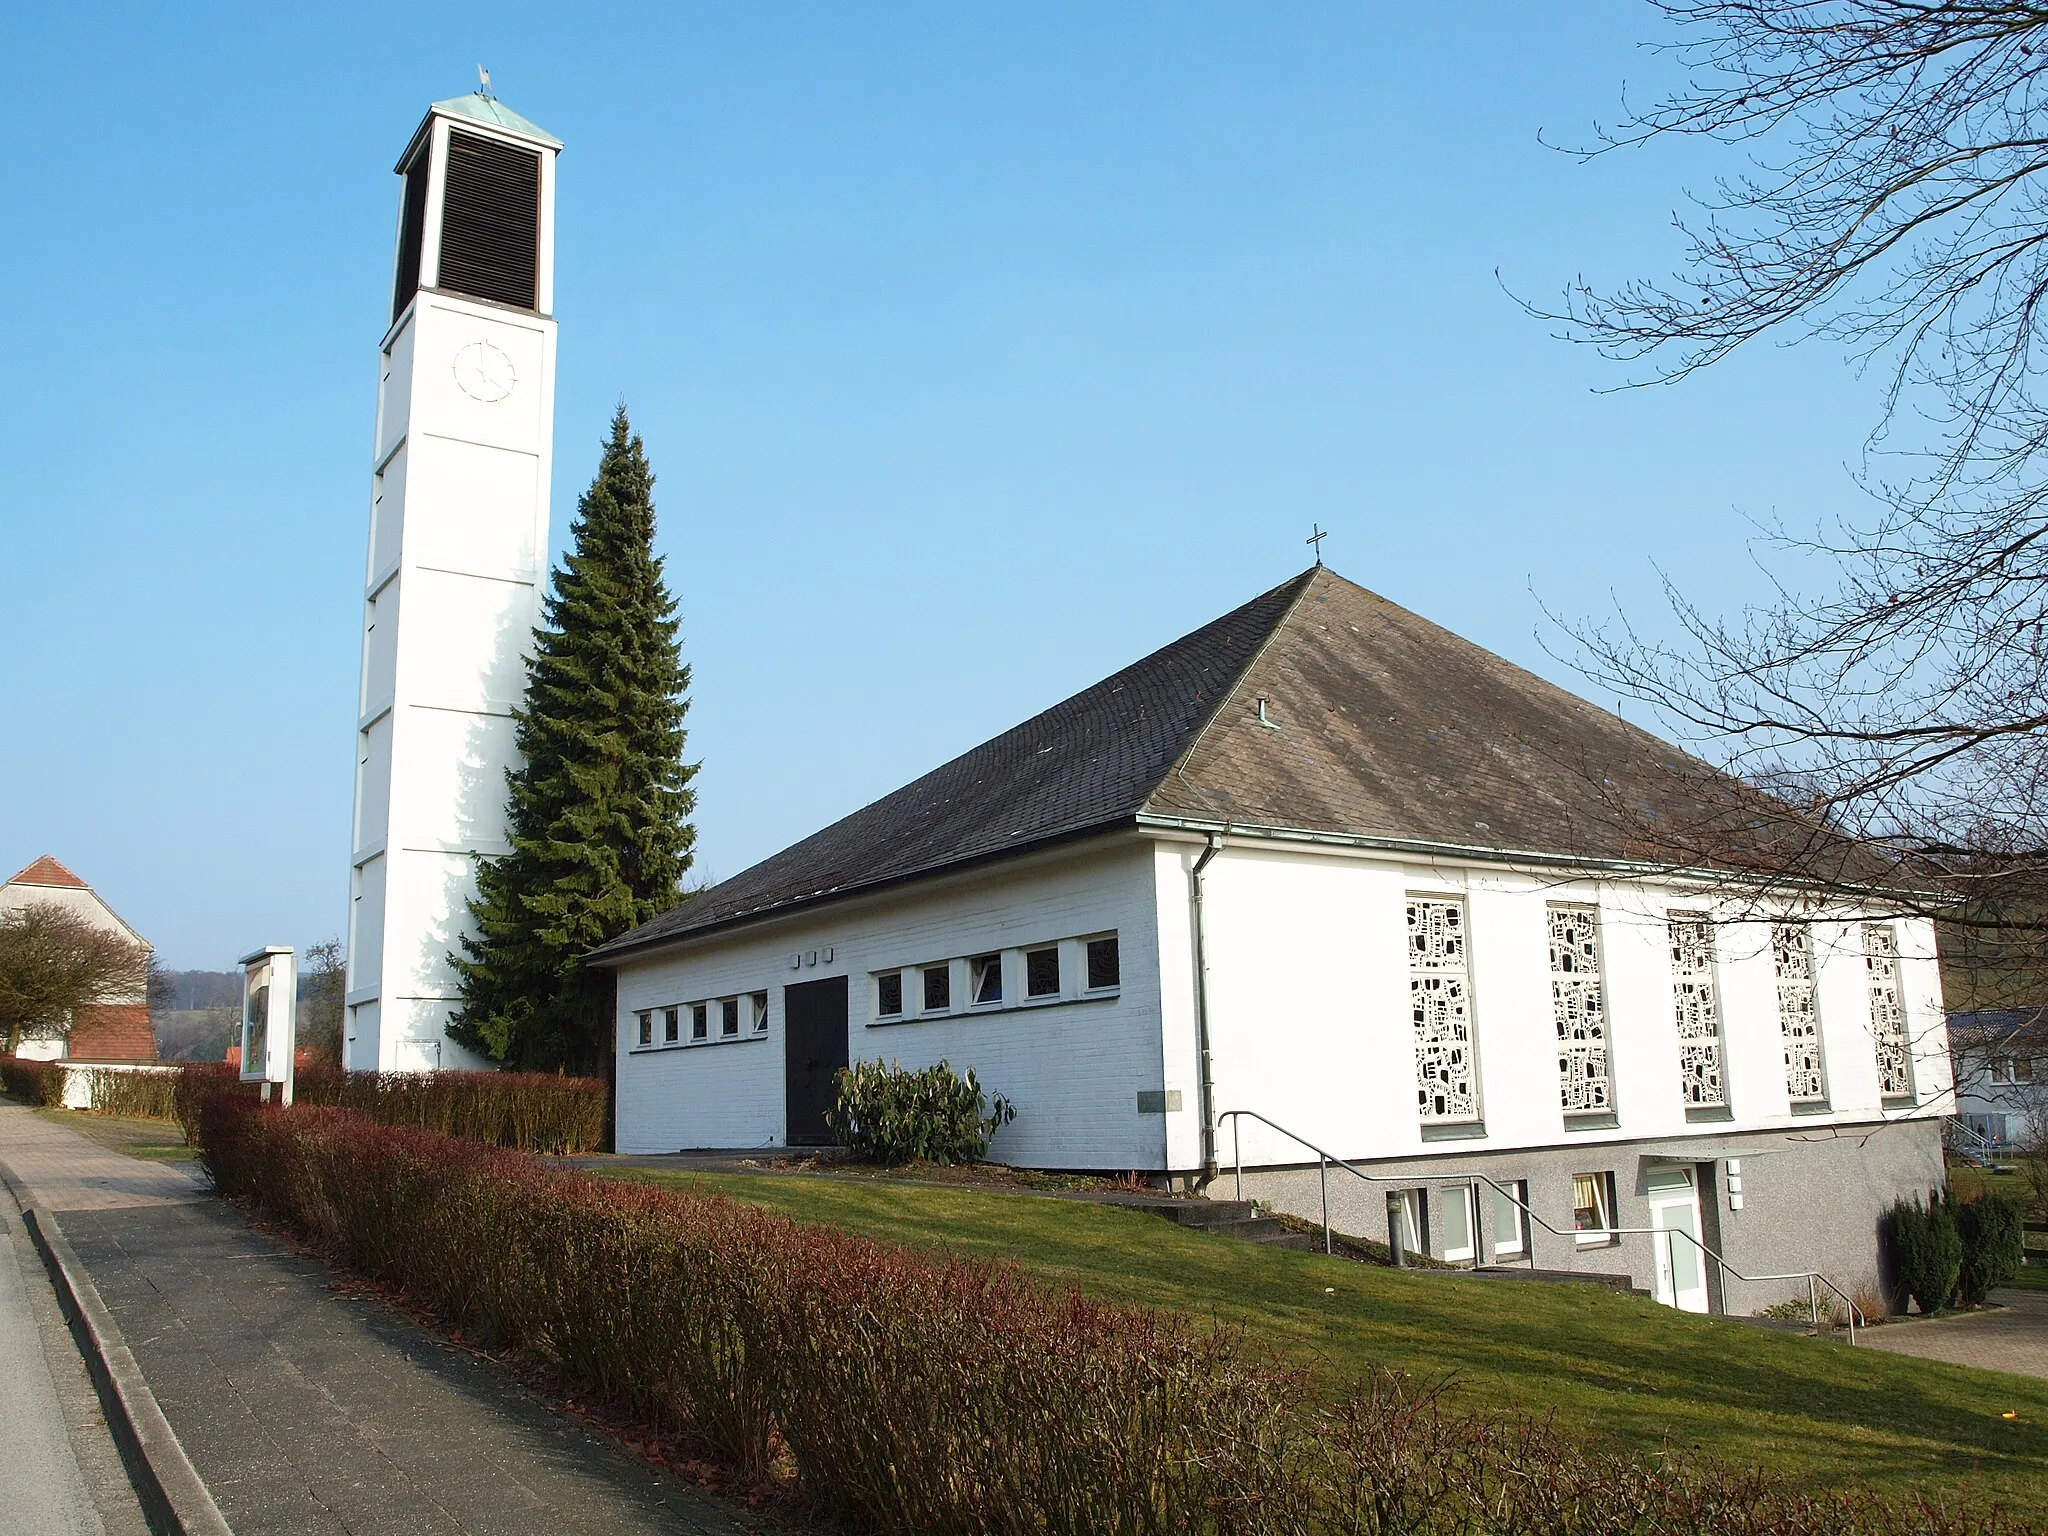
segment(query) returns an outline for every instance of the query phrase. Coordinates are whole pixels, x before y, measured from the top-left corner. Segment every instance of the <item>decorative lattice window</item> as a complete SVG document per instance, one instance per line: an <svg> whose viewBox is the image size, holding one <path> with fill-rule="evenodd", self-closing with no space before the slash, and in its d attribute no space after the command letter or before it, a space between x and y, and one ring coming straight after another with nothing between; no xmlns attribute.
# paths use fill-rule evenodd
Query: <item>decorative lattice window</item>
<svg viewBox="0 0 2048 1536"><path fill-rule="evenodd" d="M1825 1092L1811 932L1805 923L1781 923L1772 925L1771 934L1788 1095L1793 1104L1825 1102Z"/></svg>
<svg viewBox="0 0 2048 1536"><path fill-rule="evenodd" d="M1548 908L1550 965L1563 1111L1568 1114L1608 1111L1612 1103L1603 994L1595 908L1554 904Z"/></svg>
<svg viewBox="0 0 2048 1536"><path fill-rule="evenodd" d="M1672 912L1666 923L1670 946L1676 1021L1681 1063L1681 1087L1687 1107L1718 1107L1726 1104L1722 1051L1715 980L1714 930L1708 915L1691 912Z"/></svg>
<svg viewBox="0 0 2048 1536"><path fill-rule="evenodd" d="M1875 1047L1882 1096L1890 1099L1912 1096L1909 1043L1899 985L1897 939L1889 926L1869 924L1863 926L1872 1033Z"/></svg>
<svg viewBox="0 0 2048 1536"><path fill-rule="evenodd" d="M1477 1119L1466 917L1464 902L1454 899L1410 897L1406 903L1412 1008L1420 1117L1426 1122L1456 1122Z"/></svg>

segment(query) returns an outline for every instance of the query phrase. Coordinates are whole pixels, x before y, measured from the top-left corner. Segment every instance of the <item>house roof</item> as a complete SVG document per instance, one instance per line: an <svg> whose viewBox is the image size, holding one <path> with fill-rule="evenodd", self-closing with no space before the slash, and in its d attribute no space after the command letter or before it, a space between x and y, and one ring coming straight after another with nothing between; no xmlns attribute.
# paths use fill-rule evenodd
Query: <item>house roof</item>
<svg viewBox="0 0 2048 1536"><path fill-rule="evenodd" d="M51 856L44 854L5 883L11 885L19 884L82 889L88 889L87 883Z"/></svg>
<svg viewBox="0 0 2048 1536"><path fill-rule="evenodd" d="M1690 826L1759 797L1676 748L1319 565L593 952L599 962L666 942L1091 832L1144 824L1337 835L1474 852L1604 862L1672 861L1653 833L1659 825Z"/></svg>
<svg viewBox="0 0 2048 1536"><path fill-rule="evenodd" d="M1951 1046L1956 1049L1973 1048L2001 1049L2010 1046L2048 1047L2048 1007L1977 1011L1951 1014L1947 1021Z"/></svg>

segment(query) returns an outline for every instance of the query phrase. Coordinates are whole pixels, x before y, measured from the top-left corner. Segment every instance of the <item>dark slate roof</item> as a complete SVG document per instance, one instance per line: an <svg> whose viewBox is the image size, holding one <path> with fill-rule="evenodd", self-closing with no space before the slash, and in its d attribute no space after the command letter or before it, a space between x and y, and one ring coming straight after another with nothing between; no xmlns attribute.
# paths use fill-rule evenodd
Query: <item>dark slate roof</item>
<svg viewBox="0 0 2048 1536"><path fill-rule="evenodd" d="M2048 1047L2048 1008L2016 1008L1950 1014L1947 1021L1952 1048L1998 1048L2009 1046Z"/></svg>
<svg viewBox="0 0 2048 1536"><path fill-rule="evenodd" d="M1705 825L1733 806L1745 817L1761 798L1661 740L1319 566L593 952L605 958L842 895L1146 819L1211 827L1329 833L1407 843L1608 862L1694 863L1658 846L1657 828Z"/></svg>
<svg viewBox="0 0 2048 1536"><path fill-rule="evenodd" d="M1311 571L1275 589L599 949L597 955L642 947L679 935L1128 822L1178 760L1313 575Z"/></svg>

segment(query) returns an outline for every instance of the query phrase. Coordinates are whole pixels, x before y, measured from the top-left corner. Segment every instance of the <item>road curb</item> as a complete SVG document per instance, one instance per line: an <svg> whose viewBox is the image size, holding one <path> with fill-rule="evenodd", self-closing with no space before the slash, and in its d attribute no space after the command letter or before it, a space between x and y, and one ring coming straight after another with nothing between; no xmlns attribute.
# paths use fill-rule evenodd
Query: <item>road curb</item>
<svg viewBox="0 0 2048 1536"><path fill-rule="evenodd" d="M63 1312L87 1364L111 1430L152 1531L159 1536L233 1536L232 1530L188 1457L90 1277L72 1249L54 1215L38 1207L13 1172L0 1165L0 1174L21 1209L24 1223L55 1285Z"/></svg>

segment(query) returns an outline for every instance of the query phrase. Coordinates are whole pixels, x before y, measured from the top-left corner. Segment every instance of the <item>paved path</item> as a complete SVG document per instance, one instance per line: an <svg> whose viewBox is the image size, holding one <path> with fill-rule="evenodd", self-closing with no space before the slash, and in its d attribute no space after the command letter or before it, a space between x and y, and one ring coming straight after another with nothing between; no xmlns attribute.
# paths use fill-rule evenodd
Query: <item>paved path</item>
<svg viewBox="0 0 2048 1536"><path fill-rule="evenodd" d="M1881 1326L1859 1334L1859 1344L1895 1353L2048 1379L2048 1291L2005 1289L1992 1292L1992 1299L2002 1304L2003 1310Z"/></svg>
<svg viewBox="0 0 2048 1536"><path fill-rule="evenodd" d="M580 1533L722 1536L748 1528L725 1506L655 1473L642 1462L529 1398L503 1376L378 1303L336 1292L330 1272L249 1229L231 1207L202 1195L186 1172L125 1157L26 1110L0 1104L0 1155L39 1203L55 1210L181 1441L238 1536L340 1536Z"/></svg>

